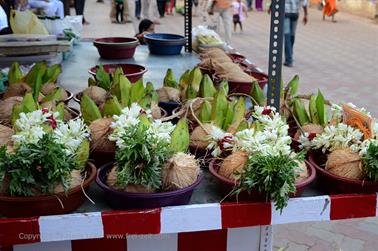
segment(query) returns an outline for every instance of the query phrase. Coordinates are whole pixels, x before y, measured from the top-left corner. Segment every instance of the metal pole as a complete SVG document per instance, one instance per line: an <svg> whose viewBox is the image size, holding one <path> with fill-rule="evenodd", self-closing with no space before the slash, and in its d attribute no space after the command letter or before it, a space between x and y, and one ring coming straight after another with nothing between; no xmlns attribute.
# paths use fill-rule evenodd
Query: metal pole
<svg viewBox="0 0 378 251"><path fill-rule="evenodd" d="M284 25L285 5L285 0L272 0L271 7L271 24L270 37L269 60L269 80L267 98L267 104L275 107L279 112L280 106L281 78L282 60L283 34Z"/></svg>
<svg viewBox="0 0 378 251"><path fill-rule="evenodd" d="M184 15L184 22L185 32L184 30L186 40L185 49L185 51L191 53L192 51L192 0L185 0L184 4L184 8L185 12Z"/></svg>

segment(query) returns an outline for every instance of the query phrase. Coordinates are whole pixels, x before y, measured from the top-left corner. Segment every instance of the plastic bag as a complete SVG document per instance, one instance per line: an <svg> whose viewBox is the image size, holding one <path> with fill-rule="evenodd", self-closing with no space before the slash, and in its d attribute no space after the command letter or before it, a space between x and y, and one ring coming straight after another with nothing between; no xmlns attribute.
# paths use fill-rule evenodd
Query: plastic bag
<svg viewBox="0 0 378 251"><path fill-rule="evenodd" d="M11 10L10 13L10 25L12 30L14 34L36 34L47 35L49 34L47 30L43 24L37 17L35 14L28 10L24 11Z"/></svg>

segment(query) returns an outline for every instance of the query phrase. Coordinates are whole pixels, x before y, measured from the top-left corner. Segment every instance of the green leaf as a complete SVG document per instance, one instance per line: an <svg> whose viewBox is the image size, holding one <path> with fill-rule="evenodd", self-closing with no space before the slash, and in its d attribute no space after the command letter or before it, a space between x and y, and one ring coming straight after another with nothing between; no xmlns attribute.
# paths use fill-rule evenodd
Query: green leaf
<svg viewBox="0 0 378 251"><path fill-rule="evenodd" d="M11 86L11 84L20 83L22 81L23 75L22 70L21 72L20 65L16 62L14 62L11 66L11 67L8 74L8 82Z"/></svg>
<svg viewBox="0 0 378 251"><path fill-rule="evenodd" d="M64 120L65 108L65 104L62 102L60 102L56 107L56 112L59 112L58 120L59 119L63 121Z"/></svg>
<svg viewBox="0 0 378 251"><path fill-rule="evenodd" d="M88 125L95 120L102 118L101 113L99 109L95 103L89 96L85 95L83 95L82 99L81 97L80 108L81 112L85 123Z"/></svg>
<svg viewBox="0 0 378 251"><path fill-rule="evenodd" d="M324 97L319 89L318 92L316 100L317 114L318 114L319 122L320 125L324 125L325 126L328 122L327 116L327 112L325 106L325 101Z"/></svg>
<svg viewBox="0 0 378 251"><path fill-rule="evenodd" d="M225 80L223 80L219 85L218 90L223 89L224 92L226 96L228 95L229 91L229 86L227 81Z"/></svg>
<svg viewBox="0 0 378 251"><path fill-rule="evenodd" d="M252 102L254 105L265 106L266 104L266 99L264 95L263 91L256 80L252 84L251 92Z"/></svg>
<svg viewBox="0 0 378 251"><path fill-rule="evenodd" d="M130 105L131 105L131 97L130 99L132 85L128 79L123 74L120 78L119 86L120 90L120 98L122 106L122 107L126 107Z"/></svg>
<svg viewBox="0 0 378 251"><path fill-rule="evenodd" d="M87 162L89 158L90 150L90 144L89 140L86 140L86 139L82 141L77 150L75 155L76 165L76 169L78 169L83 170L86 166Z"/></svg>
<svg viewBox="0 0 378 251"><path fill-rule="evenodd" d="M188 151L189 145L189 139L190 139L188 123L187 119L184 117L179 120L171 136L171 146L170 144L171 149L175 152L182 152L186 153Z"/></svg>
<svg viewBox="0 0 378 251"><path fill-rule="evenodd" d="M22 102L21 103L21 108L22 112L27 113L35 111L38 109L38 106L33 97L32 93L27 93L23 98Z"/></svg>
<svg viewBox="0 0 378 251"><path fill-rule="evenodd" d="M289 92L288 92L291 97L293 97L297 94L299 86L299 76L297 75L295 75L289 82L287 86L288 86Z"/></svg>
<svg viewBox="0 0 378 251"><path fill-rule="evenodd" d="M15 127L15 123L18 118L19 120L19 114L24 111L22 111L22 107L21 104L15 104L12 109L12 125L14 129Z"/></svg>
<svg viewBox="0 0 378 251"><path fill-rule="evenodd" d="M62 71L61 65L60 64L56 64L49 67L48 67L44 75L42 80L42 84L49 83L55 83L57 80Z"/></svg>
<svg viewBox="0 0 378 251"><path fill-rule="evenodd" d="M38 102L38 98L40 94L42 86L42 73L40 72L38 72L37 75L35 82L32 89L33 95L33 99L34 97L35 102Z"/></svg>
<svg viewBox="0 0 378 251"><path fill-rule="evenodd" d="M138 102L145 94L143 82L142 78L135 83L131 85L130 94L130 104L135 103L133 102Z"/></svg>
<svg viewBox="0 0 378 251"><path fill-rule="evenodd" d="M36 63L24 78L25 78L24 80L29 86L34 87L38 77L39 74L41 78L45 73L47 68L47 64L44 60L43 62L40 62ZM42 82L42 78L41 80Z"/></svg>
<svg viewBox="0 0 378 251"><path fill-rule="evenodd" d="M99 87L100 87L106 90L106 91L110 91L111 87L111 78L109 73L107 73L102 65L101 65L97 67L96 71L96 75L95 77L97 81Z"/></svg>
<svg viewBox="0 0 378 251"><path fill-rule="evenodd" d="M49 95L45 96L42 100L42 102L59 101L60 101L62 97L62 93L63 89L61 88L56 88L55 91L51 92Z"/></svg>
<svg viewBox="0 0 378 251"><path fill-rule="evenodd" d="M364 173L365 171L366 176L369 180L374 182L378 182L378 143L373 141L368 145L366 153L362 158L363 162Z"/></svg>

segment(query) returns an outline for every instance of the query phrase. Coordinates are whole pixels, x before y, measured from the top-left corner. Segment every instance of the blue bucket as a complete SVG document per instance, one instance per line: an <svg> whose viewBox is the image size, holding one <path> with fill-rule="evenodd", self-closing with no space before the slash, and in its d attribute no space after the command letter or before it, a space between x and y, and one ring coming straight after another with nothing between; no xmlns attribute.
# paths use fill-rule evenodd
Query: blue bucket
<svg viewBox="0 0 378 251"><path fill-rule="evenodd" d="M145 40L148 45L149 50L151 54L164 55L177 55L181 53L182 48L186 41L185 37L181 36L182 35L171 34L155 33L151 33L153 34L148 34L144 36Z"/></svg>

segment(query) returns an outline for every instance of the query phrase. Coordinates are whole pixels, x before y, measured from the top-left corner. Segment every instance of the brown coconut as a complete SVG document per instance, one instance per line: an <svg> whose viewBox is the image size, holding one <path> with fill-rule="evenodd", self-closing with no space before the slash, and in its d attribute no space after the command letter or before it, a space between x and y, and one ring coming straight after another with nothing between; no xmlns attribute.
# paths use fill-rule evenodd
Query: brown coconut
<svg viewBox="0 0 378 251"><path fill-rule="evenodd" d="M72 189L76 187L81 186L82 182L83 182L83 178L81 174L80 170L72 170L71 173L71 179L70 181L68 190ZM65 192L64 189L63 185L60 182L58 185L51 189L49 189L49 193L54 194Z"/></svg>
<svg viewBox="0 0 378 251"><path fill-rule="evenodd" d="M324 129L323 126L315 124L309 124L302 126L302 128L305 133L311 134L313 133L317 135L323 133ZM298 129L294 137L294 139L298 141L301 135L301 133L300 129Z"/></svg>
<svg viewBox="0 0 378 251"><path fill-rule="evenodd" d="M124 188L121 188L121 187L117 185L117 168L115 167L113 167L111 171L108 173L106 182L108 186L120 191L138 193L151 193L155 191L155 190L141 185L129 184Z"/></svg>
<svg viewBox="0 0 378 251"><path fill-rule="evenodd" d="M195 158L195 156L180 152L177 153L166 162L162 168L161 174L162 176L162 186L163 190L176 190L187 187L193 184L197 179L200 172L199 164Z"/></svg>
<svg viewBox="0 0 378 251"><path fill-rule="evenodd" d="M46 83L48 84L44 84L41 89L41 93L46 96L53 92L56 88L57 87L56 84L52 83Z"/></svg>
<svg viewBox="0 0 378 251"><path fill-rule="evenodd" d="M32 89L28 84L24 83L16 83L9 85L9 86L4 94L3 98L6 99L10 97L13 97L18 96L23 97L27 92L31 92L32 90Z"/></svg>
<svg viewBox="0 0 378 251"><path fill-rule="evenodd" d="M327 160L325 169L331 173L342 177L354 179L362 179L363 175L363 165L361 160L359 154L354 152L349 149L338 149L329 154Z"/></svg>
<svg viewBox="0 0 378 251"><path fill-rule="evenodd" d="M162 117L162 113L160 107L154 102L152 102L151 105L151 114L154 120L155 119L160 119Z"/></svg>
<svg viewBox="0 0 378 251"><path fill-rule="evenodd" d="M64 88L60 87L58 87L61 91L61 97L60 101L63 101L67 99L68 98L68 94L66 90Z"/></svg>
<svg viewBox="0 0 378 251"><path fill-rule="evenodd" d="M100 106L106 102L106 98L107 92L103 88L96 86L90 86L83 91L83 95L84 94L90 97L96 104L96 105Z"/></svg>
<svg viewBox="0 0 378 251"><path fill-rule="evenodd" d="M304 162L298 162L298 167L296 169L296 175L295 182L298 183L308 178L309 176L309 175L306 163Z"/></svg>
<svg viewBox="0 0 378 251"><path fill-rule="evenodd" d="M205 139L208 137L208 133L200 126L197 126L190 135L190 146L199 148L200 149L206 149L209 143L209 141ZM212 125L208 123L203 125L205 129L209 132L211 132L212 128Z"/></svg>
<svg viewBox="0 0 378 251"><path fill-rule="evenodd" d="M12 141L12 136L14 133L13 129L10 128L6 126L0 124L0 146L7 145L11 143Z"/></svg>
<svg viewBox="0 0 378 251"><path fill-rule="evenodd" d="M89 127L91 134L91 149L92 151L107 152L115 152L116 147L115 142L108 140L109 135L113 132L110 126L112 122L112 118L101 118L92 122Z"/></svg>
<svg viewBox="0 0 378 251"><path fill-rule="evenodd" d="M227 178L235 181L239 180L240 176L234 173L238 172L241 173L244 169L248 160L248 153L240 151L239 152L235 152L230 155L224 159L219 169L218 173L223 176Z"/></svg>
<svg viewBox="0 0 378 251"><path fill-rule="evenodd" d="M0 121L2 121L6 123L9 123L11 120L12 113L13 107L14 105L19 104L21 103L23 99L22 97L14 96L15 97L10 97L4 100L1 100L0 103Z"/></svg>
<svg viewBox="0 0 378 251"><path fill-rule="evenodd" d="M159 97L159 101L163 102L167 102L172 101L179 102L180 100L180 92L178 89L171 87L163 87L156 90Z"/></svg>
<svg viewBox="0 0 378 251"><path fill-rule="evenodd" d="M70 111L66 109L64 109L64 121L66 121L66 122L73 119L73 117Z"/></svg>

